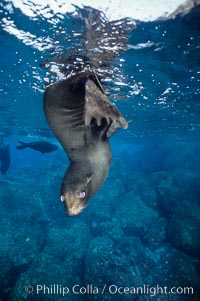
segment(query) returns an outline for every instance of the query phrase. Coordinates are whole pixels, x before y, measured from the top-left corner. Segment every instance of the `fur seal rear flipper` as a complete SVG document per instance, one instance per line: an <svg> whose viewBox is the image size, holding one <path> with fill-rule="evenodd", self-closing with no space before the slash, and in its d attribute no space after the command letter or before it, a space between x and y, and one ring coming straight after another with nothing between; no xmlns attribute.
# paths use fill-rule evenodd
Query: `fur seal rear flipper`
<svg viewBox="0 0 200 301"><path fill-rule="evenodd" d="M64 203L69 215L76 215L80 213L86 205L89 198L96 193L106 178L110 166L111 158L111 151L108 139L120 128L127 128L128 124L116 107L109 101L95 73L91 72L82 72L67 79L50 85L46 88L44 96L44 110L46 118L53 132L63 147L69 158L70 164L63 179L61 187L61 201Z"/></svg>

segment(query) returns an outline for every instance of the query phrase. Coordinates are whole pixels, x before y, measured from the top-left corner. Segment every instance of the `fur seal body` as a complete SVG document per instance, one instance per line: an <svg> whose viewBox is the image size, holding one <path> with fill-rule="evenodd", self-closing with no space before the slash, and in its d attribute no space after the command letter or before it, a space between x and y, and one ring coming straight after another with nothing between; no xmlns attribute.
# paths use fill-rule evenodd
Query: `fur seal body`
<svg viewBox="0 0 200 301"><path fill-rule="evenodd" d="M89 198L97 192L107 176L111 161L111 150L108 138L114 134L120 128L127 128L128 126L126 121L114 105L110 103L95 73L91 72L83 72L61 81L50 85L45 89L44 100L44 110L46 118L54 134L62 145L70 160L70 164L63 179L61 187L61 201L64 202L67 211L70 216L79 214L85 207Z"/></svg>
<svg viewBox="0 0 200 301"><path fill-rule="evenodd" d="M43 141L37 141L31 142L25 143L27 142L18 141L20 145L16 146L17 149L22 150L26 148L30 148L37 151L41 152L43 154L52 152L58 150L58 149L57 145L53 144L49 142Z"/></svg>

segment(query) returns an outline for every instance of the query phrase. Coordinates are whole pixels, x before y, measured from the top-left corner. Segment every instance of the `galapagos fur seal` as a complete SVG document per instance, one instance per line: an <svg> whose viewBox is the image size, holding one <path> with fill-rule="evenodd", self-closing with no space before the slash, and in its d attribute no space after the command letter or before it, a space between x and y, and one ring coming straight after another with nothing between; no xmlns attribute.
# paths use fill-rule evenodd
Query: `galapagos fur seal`
<svg viewBox="0 0 200 301"><path fill-rule="evenodd" d="M0 164L1 162L0 167L1 165L0 170L2 174L6 174L7 170L8 171L10 164L10 149L9 145L2 144L4 145L0 145Z"/></svg>
<svg viewBox="0 0 200 301"><path fill-rule="evenodd" d="M37 151L41 152L42 154L49 153L50 153L54 151L58 150L58 146L49 142L45 141L41 141L25 142L19 141L17 142L21 145L16 146L17 149L22 150L26 148L30 148Z"/></svg>
<svg viewBox="0 0 200 301"><path fill-rule="evenodd" d="M46 87L44 95L44 109L45 115L51 129L65 151L69 158L70 164L64 176L61 188L61 200L64 204L70 216L79 214L85 207L89 198L96 193L103 183L108 173L112 157L109 139L119 128L127 128L128 124L116 107L109 101L95 73L90 71L79 73L61 81L52 84Z"/></svg>

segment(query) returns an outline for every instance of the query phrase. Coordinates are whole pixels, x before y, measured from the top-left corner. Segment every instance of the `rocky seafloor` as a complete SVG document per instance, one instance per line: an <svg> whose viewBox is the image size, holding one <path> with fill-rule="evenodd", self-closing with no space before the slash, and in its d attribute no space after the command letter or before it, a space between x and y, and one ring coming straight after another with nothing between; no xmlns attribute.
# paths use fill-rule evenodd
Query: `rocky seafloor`
<svg viewBox="0 0 200 301"><path fill-rule="evenodd" d="M156 145L140 146L135 151L129 147L114 155L109 175L105 183L98 193L91 199L89 204L82 214L76 217L68 217L59 198L60 185L65 168L65 163L59 153L57 160L50 160L41 167L21 167L0 178L0 295L0 301L49 300L135 300L142 301L148 300L165 301L170 300L199 301L200 291L200 170L199 145L177 143L173 145ZM174 287L179 288L178 292L165 294L162 290L163 286L170 290ZM132 287L146 287L146 292L134 293ZM193 293L188 294L181 291L185 287L193 287ZM127 288L126 292L121 293L122 287ZM67 293L63 296L63 287ZM118 287L120 291L115 292Z"/></svg>

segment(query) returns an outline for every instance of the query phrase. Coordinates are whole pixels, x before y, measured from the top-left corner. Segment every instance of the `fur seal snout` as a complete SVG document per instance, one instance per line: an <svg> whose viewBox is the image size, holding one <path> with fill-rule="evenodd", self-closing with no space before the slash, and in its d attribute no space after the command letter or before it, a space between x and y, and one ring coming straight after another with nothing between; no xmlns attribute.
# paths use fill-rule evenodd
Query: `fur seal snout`
<svg viewBox="0 0 200 301"><path fill-rule="evenodd" d="M79 214L86 206L89 198L96 193L103 183L108 173L111 161L111 150L108 139L120 128L128 128L127 122L117 109L108 99L95 73L91 72L82 72L67 79L50 85L46 88L44 96L44 110L46 118L53 132L63 147L69 158L70 164L63 179L61 187L61 200L64 204L70 216Z"/></svg>

